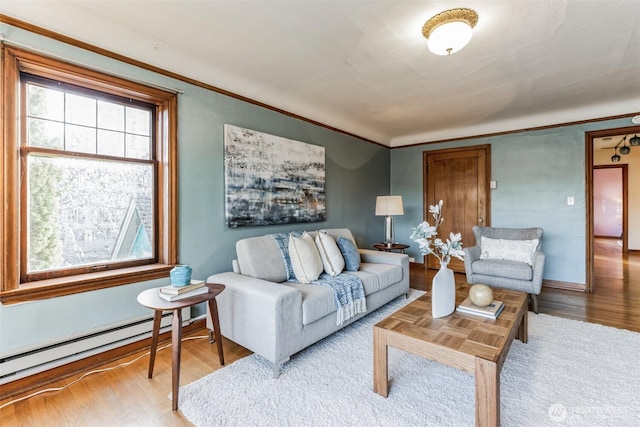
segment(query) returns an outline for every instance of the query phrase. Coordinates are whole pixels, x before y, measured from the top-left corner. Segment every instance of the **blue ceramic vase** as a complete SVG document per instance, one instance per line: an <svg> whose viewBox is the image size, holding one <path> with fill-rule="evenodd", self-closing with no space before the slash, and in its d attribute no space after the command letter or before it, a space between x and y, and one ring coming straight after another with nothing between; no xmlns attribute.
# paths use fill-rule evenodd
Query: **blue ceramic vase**
<svg viewBox="0 0 640 427"><path fill-rule="evenodd" d="M176 265L170 272L170 278L172 286L185 286L190 284L191 279L192 269L187 265Z"/></svg>

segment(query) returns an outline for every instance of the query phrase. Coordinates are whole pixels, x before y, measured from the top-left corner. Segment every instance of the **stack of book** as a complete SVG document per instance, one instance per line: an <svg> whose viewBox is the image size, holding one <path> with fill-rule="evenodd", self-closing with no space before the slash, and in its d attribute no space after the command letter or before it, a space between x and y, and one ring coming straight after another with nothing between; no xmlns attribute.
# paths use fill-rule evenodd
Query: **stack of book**
<svg viewBox="0 0 640 427"><path fill-rule="evenodd" d="M205 280L191 280L190 284L183 286L177 286L169 285L160 288L159 297L168 301L174 301L190 297L208 292L208 288L205 284Z"/></svg>
<svg viewBox="0 0 640 427"><path fill-rule="evenodd" d="M484 307L477 306L470 301L470 298L466 298L455 310L461 313L475 315L484 317L492 319L496 319L504 308L503 302L495 300L489 305Z"/></svg>

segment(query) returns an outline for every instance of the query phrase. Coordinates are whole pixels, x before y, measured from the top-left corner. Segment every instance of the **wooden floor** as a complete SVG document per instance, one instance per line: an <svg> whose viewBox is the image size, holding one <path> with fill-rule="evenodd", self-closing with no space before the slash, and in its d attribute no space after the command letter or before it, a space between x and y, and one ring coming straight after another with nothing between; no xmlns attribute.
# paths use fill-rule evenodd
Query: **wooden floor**
<svg viewBox="0 0 640 427"><path fill-rule="evenodd" d="M171 412L171 402L168 397L171 387L171 348L160 351L157 356L154 379L147 379L148 355L130 365L90 376L62 391L45 393L5 407L0 410L0 426L187 426L191 424L178 412ZM539 312L548 314L599 323L640 332L640 254L623 255L616 241L596 239L596 292L592 294L544 288L539 298ZM204 338L184 342L182 347L181 384L186 384L220 368L215 347ZM433 272L424 270L421 265L413 264L411 272L411 286L417 289L428 290ZM229 364L249 354L247 350L224 339L225 360ZM61 387L74 381L78 375L49 386ZM132 356L111 365L121 364L136 358ZM464 275L456 273L456 280L464 281ZM194 336L207 336L203 329ZM9 401L0 401L0 406Z"/></svg>

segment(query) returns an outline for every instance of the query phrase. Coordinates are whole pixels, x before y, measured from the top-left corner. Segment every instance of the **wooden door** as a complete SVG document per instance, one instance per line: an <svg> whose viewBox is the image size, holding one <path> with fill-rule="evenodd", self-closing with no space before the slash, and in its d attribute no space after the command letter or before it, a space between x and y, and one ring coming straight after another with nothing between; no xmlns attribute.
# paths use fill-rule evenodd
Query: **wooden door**
<svg viewBox="0 0 640 427"><path fill-rule="evenodd" d="M463 247L475 246L475 239L472 232L472 225L490 225L488 181L490 174L490 145L483 145L473 147L425 152L423 156L424 168L424 203L423 216L426 221L433 225L433 218L428 211L430 205L434 205L441 199L444 203L442 213L443 222L438 231L438 236L443 239L447 238L451 232L462 234ZM464 273L464 262L452 257L449 267L457 272ZM431 255L425 264L428 268L439 269L438 260Z"/></svg>

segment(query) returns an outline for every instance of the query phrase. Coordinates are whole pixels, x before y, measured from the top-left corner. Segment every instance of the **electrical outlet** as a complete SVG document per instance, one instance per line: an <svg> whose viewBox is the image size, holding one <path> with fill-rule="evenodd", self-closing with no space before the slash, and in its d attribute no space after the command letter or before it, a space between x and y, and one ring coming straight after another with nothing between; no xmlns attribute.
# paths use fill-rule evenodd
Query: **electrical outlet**
<svg viewBox="0 0 640 427"><path fill-rule="evenodd" d="M575 205L575 201L574 196L568 196L567 199L567 204L568 206L572 206Z"/></svg>
<svg viewBox="0 0 640 427"><path fill-rule="evenodd" d="M409 261L413 263L415 263L415 258L413 257L409 257Z"/></svg>

